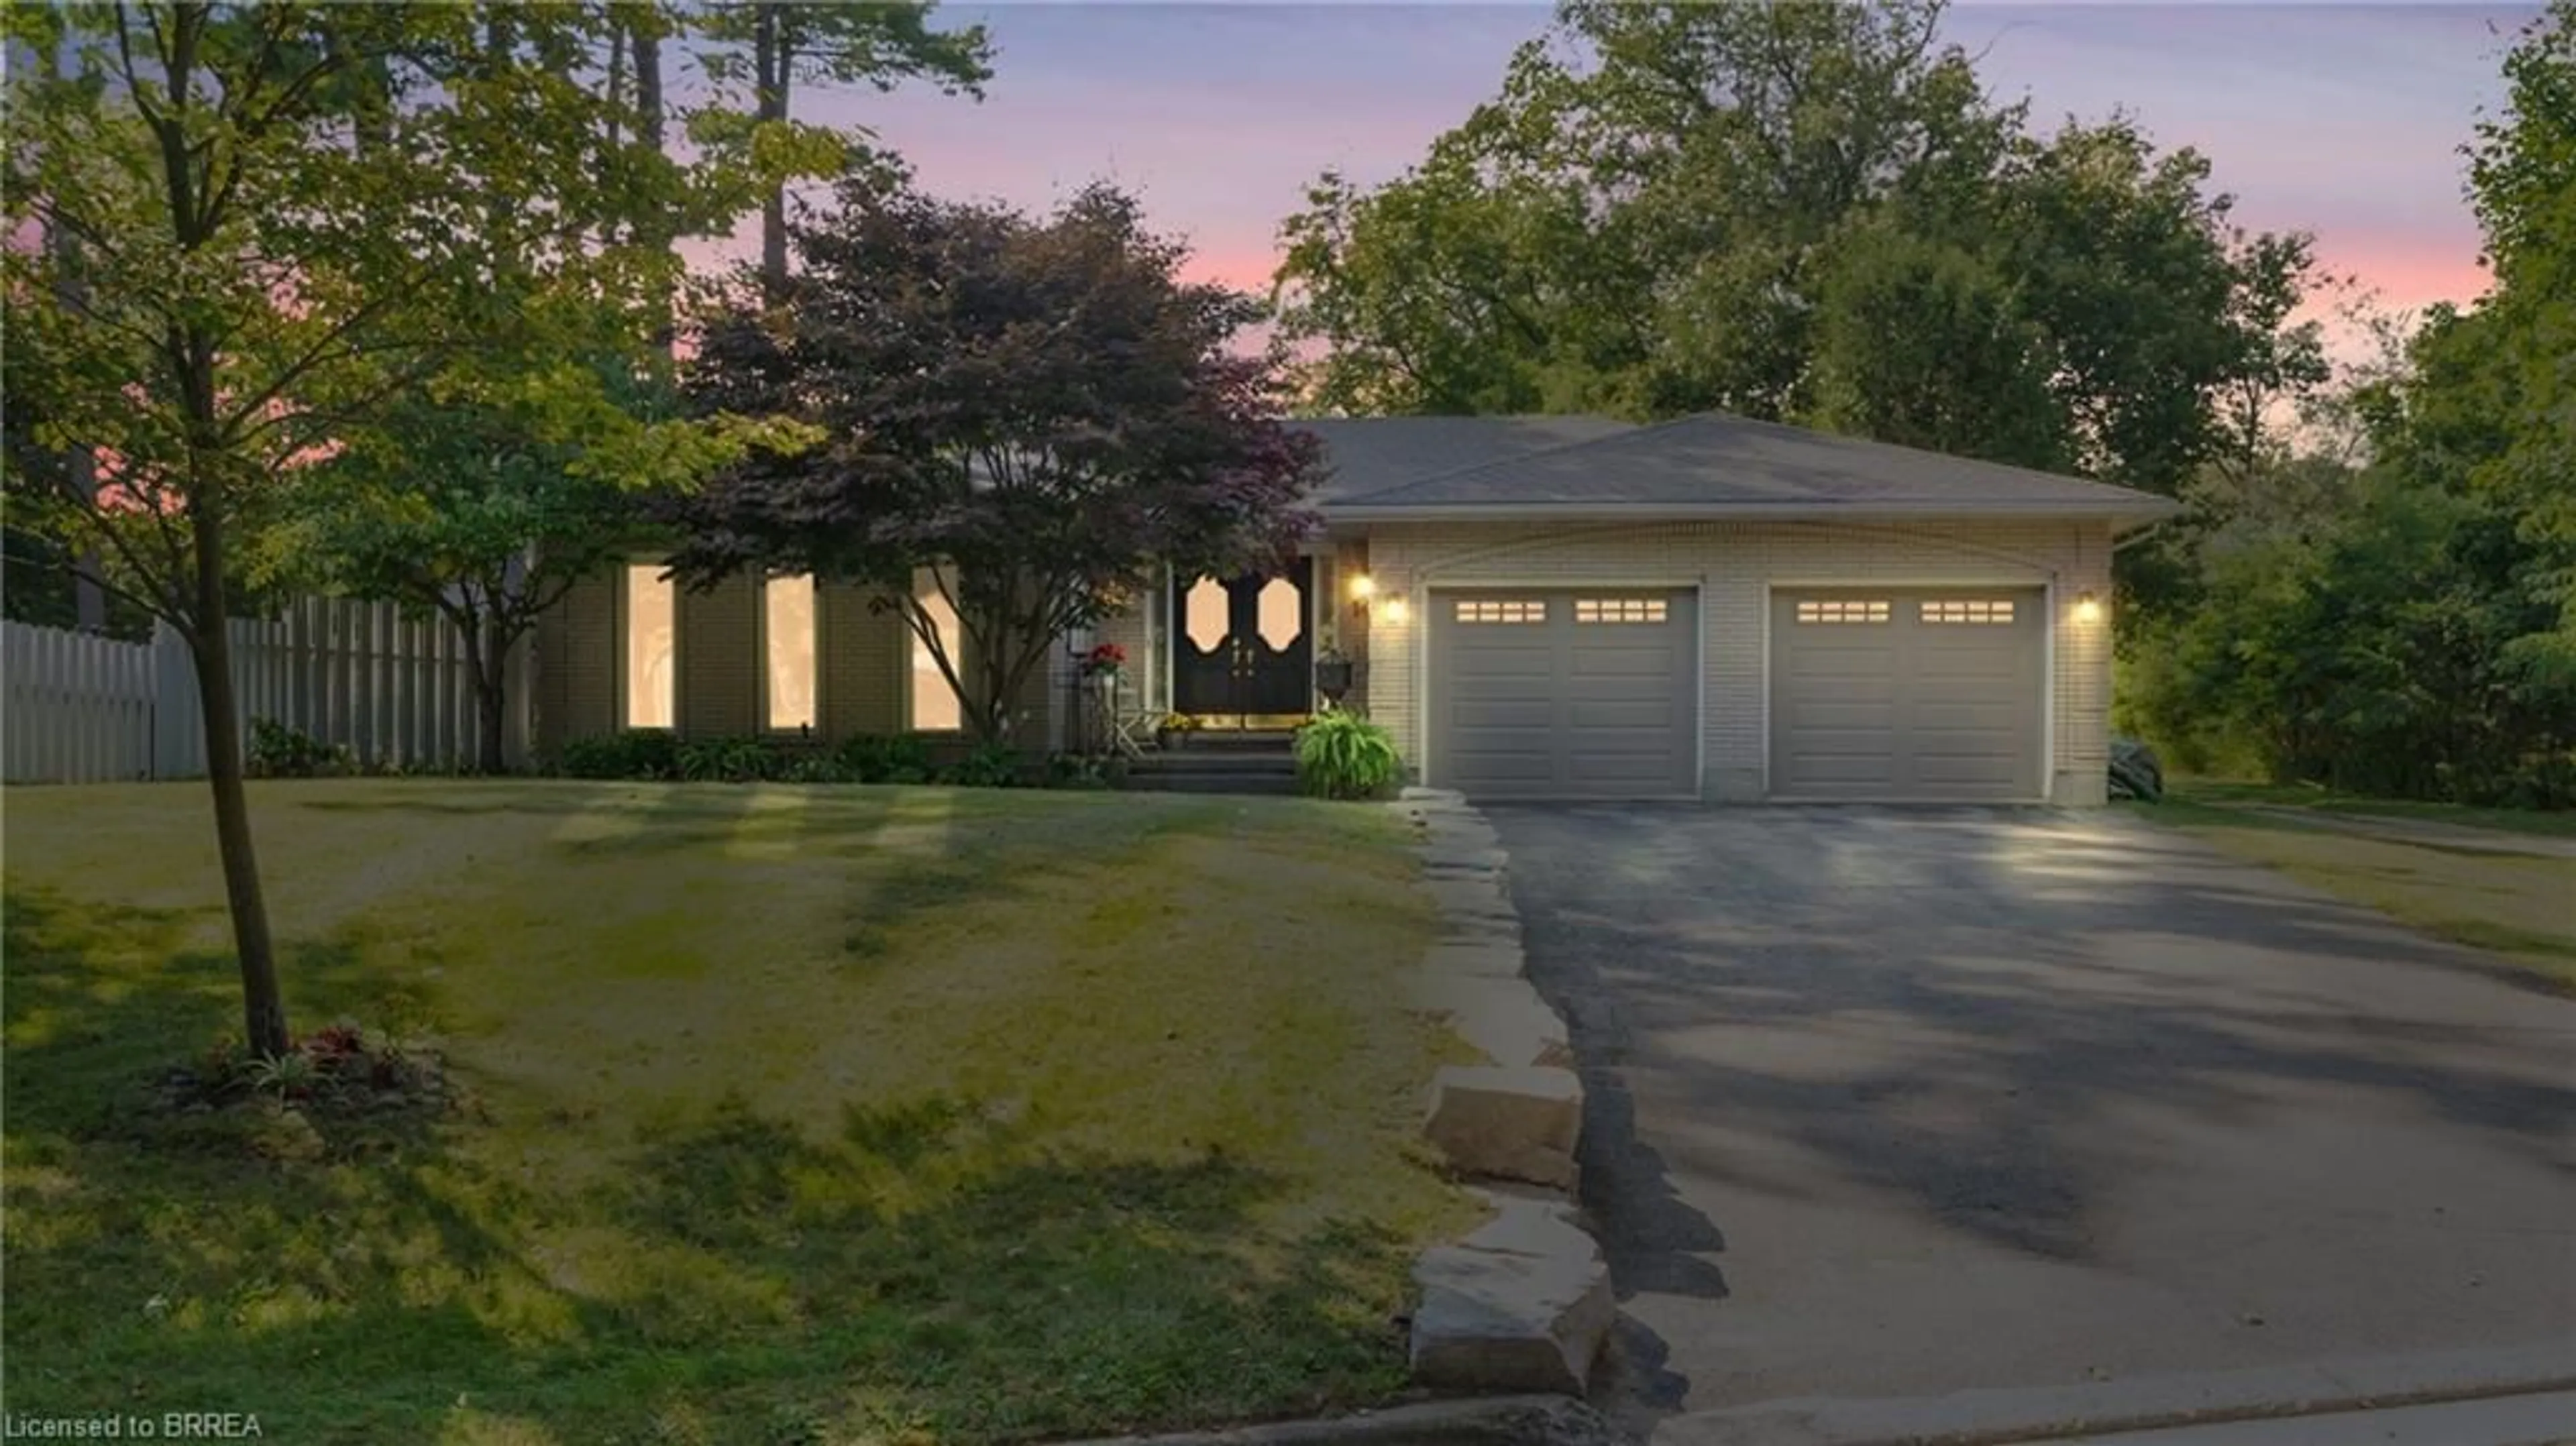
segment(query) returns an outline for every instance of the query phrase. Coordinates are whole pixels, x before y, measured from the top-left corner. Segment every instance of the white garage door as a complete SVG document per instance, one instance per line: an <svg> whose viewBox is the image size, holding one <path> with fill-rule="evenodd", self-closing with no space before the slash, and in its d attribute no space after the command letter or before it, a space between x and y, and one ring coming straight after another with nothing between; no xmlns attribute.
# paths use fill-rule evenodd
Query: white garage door
<svg viewBox="0 0 2576 1446"><path fill-rule="evenodd" d="M2042 797L2046 595L2039 589L1917 590L1861 587L1774 592L1770 628L1770 792L1776 798L2026 802Z"/></svg>
<svg viewBox="0 0 2576 1446"><path fill-rule="evenodd" d="M1433 785L1492 799L1587 799L1691 796L1697 789L1696 595L1689 590L1481 589L1431 594L1427 777Z"/></svg>

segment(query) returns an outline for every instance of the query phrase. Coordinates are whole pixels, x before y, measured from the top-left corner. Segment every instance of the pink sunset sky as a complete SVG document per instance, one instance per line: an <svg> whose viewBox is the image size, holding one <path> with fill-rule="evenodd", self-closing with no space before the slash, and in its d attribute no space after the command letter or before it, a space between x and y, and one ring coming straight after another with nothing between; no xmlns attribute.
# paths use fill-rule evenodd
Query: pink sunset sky
<svg viewBox="0 0 2576 1446"><path fill-rule="evenodd" d="M1275 230L1317 172L1336 167L1366 184L1394 177L1498 86L1512 48L1546 28L1545 5L1478 3L1345 4L947 4L945 21L986 23L999 47L995 76L981 105L915 87L889 94L808 91L798 109L807 120L865 124L913 162L925 187L943 195L996 197L1040 210L1099 176L1141 194L1158 224L1194 244L1196 274L1264 290L1276 259ZM2461 146L2479 115L2501 104L2500 55L2536 6L2160 4L1959 4L1947 19L1947 36L1982 56L1978 70L1998 99L2029 98L2037 125L2127 108L2163 148L2196 147L2213 161L2215 185L2239 196L2238 219L2253 229L2309 229L2330 269L2356 274L2394 308L2473 299L2483 290L2476 224L2463 199Z"/></svg>

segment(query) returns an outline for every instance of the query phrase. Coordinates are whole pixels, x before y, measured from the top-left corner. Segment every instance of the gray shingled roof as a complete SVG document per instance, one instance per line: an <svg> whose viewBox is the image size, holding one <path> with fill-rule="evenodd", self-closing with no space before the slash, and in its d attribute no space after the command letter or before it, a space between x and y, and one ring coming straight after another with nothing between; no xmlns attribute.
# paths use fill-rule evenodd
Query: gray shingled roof
<svg viewBox="0 0 2576 1446"><path fill-rule="evenodd" d="M1470 417L1418 416L1299 419L1290 424L1323 439L1333 474L1314 492L1314 500L1328 505L1340 498L1378 492L1465 468L1485 465L1533 452L1634 430L1633 425L1599 415Z"/></svg>
<svg viewBox="0 0 2576 1446"><path fill-rule="evenodd" d="M2149 493L2053 474L1711 413L1650 427L1618 429L1497 458L1465 457L1443 470L1392 480L1392 467L1360 467L1322 499L1327 518L1355 521L1409 517L1644 515L1990 514L2090 515L2142 521L2170 514L2177 505ZM1325 436L1337 459L1372 427L1396 421L1437 422L1442 419L1353 419Z"/></svg>

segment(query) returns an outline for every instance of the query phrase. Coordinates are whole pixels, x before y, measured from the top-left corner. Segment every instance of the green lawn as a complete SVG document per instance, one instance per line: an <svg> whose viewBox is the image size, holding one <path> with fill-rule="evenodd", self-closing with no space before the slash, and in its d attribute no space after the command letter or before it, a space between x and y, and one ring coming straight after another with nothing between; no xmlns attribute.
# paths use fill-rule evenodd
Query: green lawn
<svg viewBox="0 0 2576 1446"><path fill-rule="evenodd" d="M2376 910L2426 932L2490 952L2524 977L2556 991L2576 991L2576 875L2576 859L2481 852L2435 842L2411 843L2353 833L2207 798L2200 790L2184 790L2159 803L2122 805L2143 818L2183 829L2233 857L2275 869L2313 887ZM2466 819L2428 813L2416 816L2466 824Z"/></svg>
<svg viewBox="0 0 2576 1446"><path fill-rule="evenodd" d="M433 1037L481 1107L424 1131L333 1127L326 1160L275 1162L140 1106L151 1078L239 1024L206 801L195 785L15 789L6 794L6 1392L12 1412L255 1410L269 1440L525 1443L989 1440L1243 1418L1383 1398L1403 1382L1402 1305L1411 1250L1473 1220L1417 1142L1418 1089L1450 1044L1393 1002L1433 927L1395 821L1382 811L1287 801L910 789L341 781L254 785L254 806L292 1016L301 1030L344 1015Z"/></svg>
<svg viewBox="0 0 2576 1446"><path fill-rule="evenodd" d="M2339 793L2315 785L2254 783L2178 777L2169 781L2169 796L2185 801L2218 805L2242 803L2309 808L2331 813L2421 820L2535 835L2576 836L2576 810L2487 808Z"/></svg>

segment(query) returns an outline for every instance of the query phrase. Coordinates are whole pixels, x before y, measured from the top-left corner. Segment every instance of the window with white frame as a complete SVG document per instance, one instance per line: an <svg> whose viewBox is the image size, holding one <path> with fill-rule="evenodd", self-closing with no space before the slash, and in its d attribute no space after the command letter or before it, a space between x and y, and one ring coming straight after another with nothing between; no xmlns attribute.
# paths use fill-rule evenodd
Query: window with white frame
<svg viewBox="0 0 2576 1446"><path fill-rule="evenodd" d="M662 564L632 564L626 569L623 617L623 711L626 727L667 729L675 724L676 585L665 576Z"/></svg>
<svg viewBox="0 0 2576 1446"><path fill-rule="evenodd" d="M813 577L801 574L769 578L763 586L763 639L766 667L765 719L768 729L794 731L817 725L817 596Z"/></svg>
<svg viewBox="0 0 2576 1446"><path fill-rule="evenodd" d="M1795 610L1795 622L1799 624L1873 624L1890 622L1892 614L1892 602L1884 599L1811 599L1798 601Z"/></svg>
<svg viewBox="0 0 2576 1446"><path fill-rule="evenodd" d="M963 727L962 705L926 641L915 631L908 636L911 661L910 726L914 731L955 731ZM954 589L953 573L948 592L941 588L941 575L932 568L916 569L914 588L916 601L924 619L936 635L951 667L962 672L964 665L960 652L961 629L949 595Z"/></svg>

